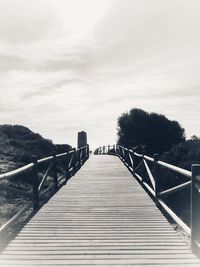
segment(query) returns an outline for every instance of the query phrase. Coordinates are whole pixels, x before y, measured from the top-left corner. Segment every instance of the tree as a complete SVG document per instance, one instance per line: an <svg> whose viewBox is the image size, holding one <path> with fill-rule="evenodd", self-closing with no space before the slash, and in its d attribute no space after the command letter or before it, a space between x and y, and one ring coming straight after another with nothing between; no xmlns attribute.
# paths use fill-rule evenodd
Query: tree
<svg viewBox="0 0 200 267"><path fill-rule="evenodd" d="M146 151L150 154L157 153L162 153L171 149L172 145L185 141L185 131L180 125L177 121L172 121L168 119L163 115L155 113L149 113L143 110L139 109L133 109L127 113L123 113L118 119L118 144L130 147L140 146L145 147Z"/></svg>
<svg viewBox="0 0 200 267"><path fill-rule="evenodd" d="M196 136L192 136L191 138L184 142L173 146L172 148L167 155L167 158L168 162L174 165L181 167L185 169L191 170L191 165L194 164L199 164L200 162L200 138L199 138Z"/></svg>

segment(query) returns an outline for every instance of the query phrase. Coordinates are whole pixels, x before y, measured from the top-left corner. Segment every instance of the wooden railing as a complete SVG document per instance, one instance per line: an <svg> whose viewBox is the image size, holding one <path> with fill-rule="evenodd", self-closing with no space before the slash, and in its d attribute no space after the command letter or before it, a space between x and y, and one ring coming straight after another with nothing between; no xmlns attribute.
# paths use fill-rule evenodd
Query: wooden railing
<svg viewBox="0 0 200 267"><path fill-rule="evenodd" d="M32 163L17 169L4 174L0 174L0 181L6 180L12 178L17 179L21 179L26 175L32 188L29 193L22 190L14 188L9 186L12 182L5 186L3 186L4 189L11 190L16 194L19 195L20 193L28 199L23 207L8 221L0 228L0 235L3 235L27 210L31 209L33 213L37 211L39 207L43 204L60 188L67 182L69 178L75 174L89 157L89 147L87 144L86 146L71 150L61 154L54 154L51 156L44 158L38 160L34 155Z"/></svg>
<svg viewBox="0 0 200 267"><path fill-rule="evenodd" d="M125 147L119 145L115 145L111 146L109 145L100 147L95 150L94 154L98 155L101 154L110 154L118 156L134 176L154 199L158 206L162 207L173 219L191 238L191 247L193 252L199 256L200 256L200 165L196 164L192 165L191 171L186 170L176 166L170 164L160 160L158 154L154 154L154 157L150 157L142 153L138 153L133 149L129 149ZM163 201L165 197L187 188L190 187L191 193L190 227L178 217L176 213ZM163 191L160 182L160 177L158 174L161 167L163 171L169 170L186 178L188 180L181 184L173 187Z"/></svg>

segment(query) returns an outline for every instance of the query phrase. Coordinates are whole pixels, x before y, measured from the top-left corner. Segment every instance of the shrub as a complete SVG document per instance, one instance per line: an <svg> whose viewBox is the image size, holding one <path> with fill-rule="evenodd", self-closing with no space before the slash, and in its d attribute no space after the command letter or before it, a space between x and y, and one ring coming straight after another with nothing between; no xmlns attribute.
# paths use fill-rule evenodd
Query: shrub
<svg viewBox="0 0 200 267"><path fill-rule="evenodd" d="M168 119L163 115L155 113L148 113L143 110L139 109L133 109L129 112L121 115L118 120L118 143L127 147L131 147L140 146L145 147L146 151L150 154L157 153L162 153L169 150L175 144L182 143L185 139L184 129L181 127L177 121L172 121Z"/></svg>

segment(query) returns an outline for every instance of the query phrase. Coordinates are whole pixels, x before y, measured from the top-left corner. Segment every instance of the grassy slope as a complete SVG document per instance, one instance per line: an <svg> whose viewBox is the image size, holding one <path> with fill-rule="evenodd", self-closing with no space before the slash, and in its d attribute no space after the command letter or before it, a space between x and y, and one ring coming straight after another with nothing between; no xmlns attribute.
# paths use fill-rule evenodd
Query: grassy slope
<svg viewBox="0 0 200 267"><path fill-rule="evenodd" d="M17 167L24 165L31 162L32 156L35 155L41 158L49 155L53 152L59 153L65 151L71 147L68 145L60 145L58 146L54 144L49 140L44 138L40 135L31 131L31 130L23 126L17 125L0 125L0 171L1 173Z"/></svg>
<svg viewBox="0 0 200 267"><path fill-rule="evenodd" d="M31 162L32 156L35 155L41 158L50 155L52 152L61 153L72 147L68 145L57 145L53 144L50 140L44 138L40 135L23 126L17 125L0 125L0 173L4 173L17 168ZM17 182L13 179L0 182L0 204L1 202L0 211L0 225L4 223L15 214L24 203L27 202L27 199L11 190L5 188L6 185L11 185L18 188L22 188L26 191L31 190L30 185L26 184L27 176L25 180L21 180Z"/></svg>

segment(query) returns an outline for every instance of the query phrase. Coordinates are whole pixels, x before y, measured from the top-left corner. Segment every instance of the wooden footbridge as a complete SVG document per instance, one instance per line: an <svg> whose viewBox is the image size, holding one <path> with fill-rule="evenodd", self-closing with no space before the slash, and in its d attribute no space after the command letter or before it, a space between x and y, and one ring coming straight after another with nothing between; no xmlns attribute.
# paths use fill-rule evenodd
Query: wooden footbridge
<svg viewBox="0 0 200 267"><path fill-rule="evenodd" d="M192 234L192 246L193 252L197 253L199 234L197 230L198 224L194 213L198 205L193 202L193 228L191 229L175 215L161 199L161 195L173 193L190 185L191 181L164 192L158 192L156 174L158 165L167 167L190 177L192 173L152 158L137 153L131 150L118 146L110 147L96 150L96 155L92 156L85 162L89 155L88 147L81 148L77 151L69 152L49 158L50 164L42 180L44 180L54 165L54 181L53 185L57 192L50 199L47 203L42 206L4 250L0 256L0 266L4 267L19 266L120 266L186 266L200 266L200 261L191 251L188 244L179 233L175 231L158 207L159 206L166 210L173 218L188 234ZM67 170L63 177L55 176L55 165L58 171L58 159L65 157ZM36 210L40 205L40 196L34 184L34 192L33 205ZM142 164L148 174L150 183L144 182L138 171ZM199 176L195 173L199 166L193 166L193 179L199 180ZM37 173L39 164L36 160L31 167ZM193 186L194 194L200 193L196 182ZM58 181L64 179L66 184L61 187ZM136 168L134 156L140 160ZM69 173L79 169L73 176ZM196 202L198 196L192 195ZM146 164L152 161L152 167ZM108 153L114 155L100 155Z"/></svg>

